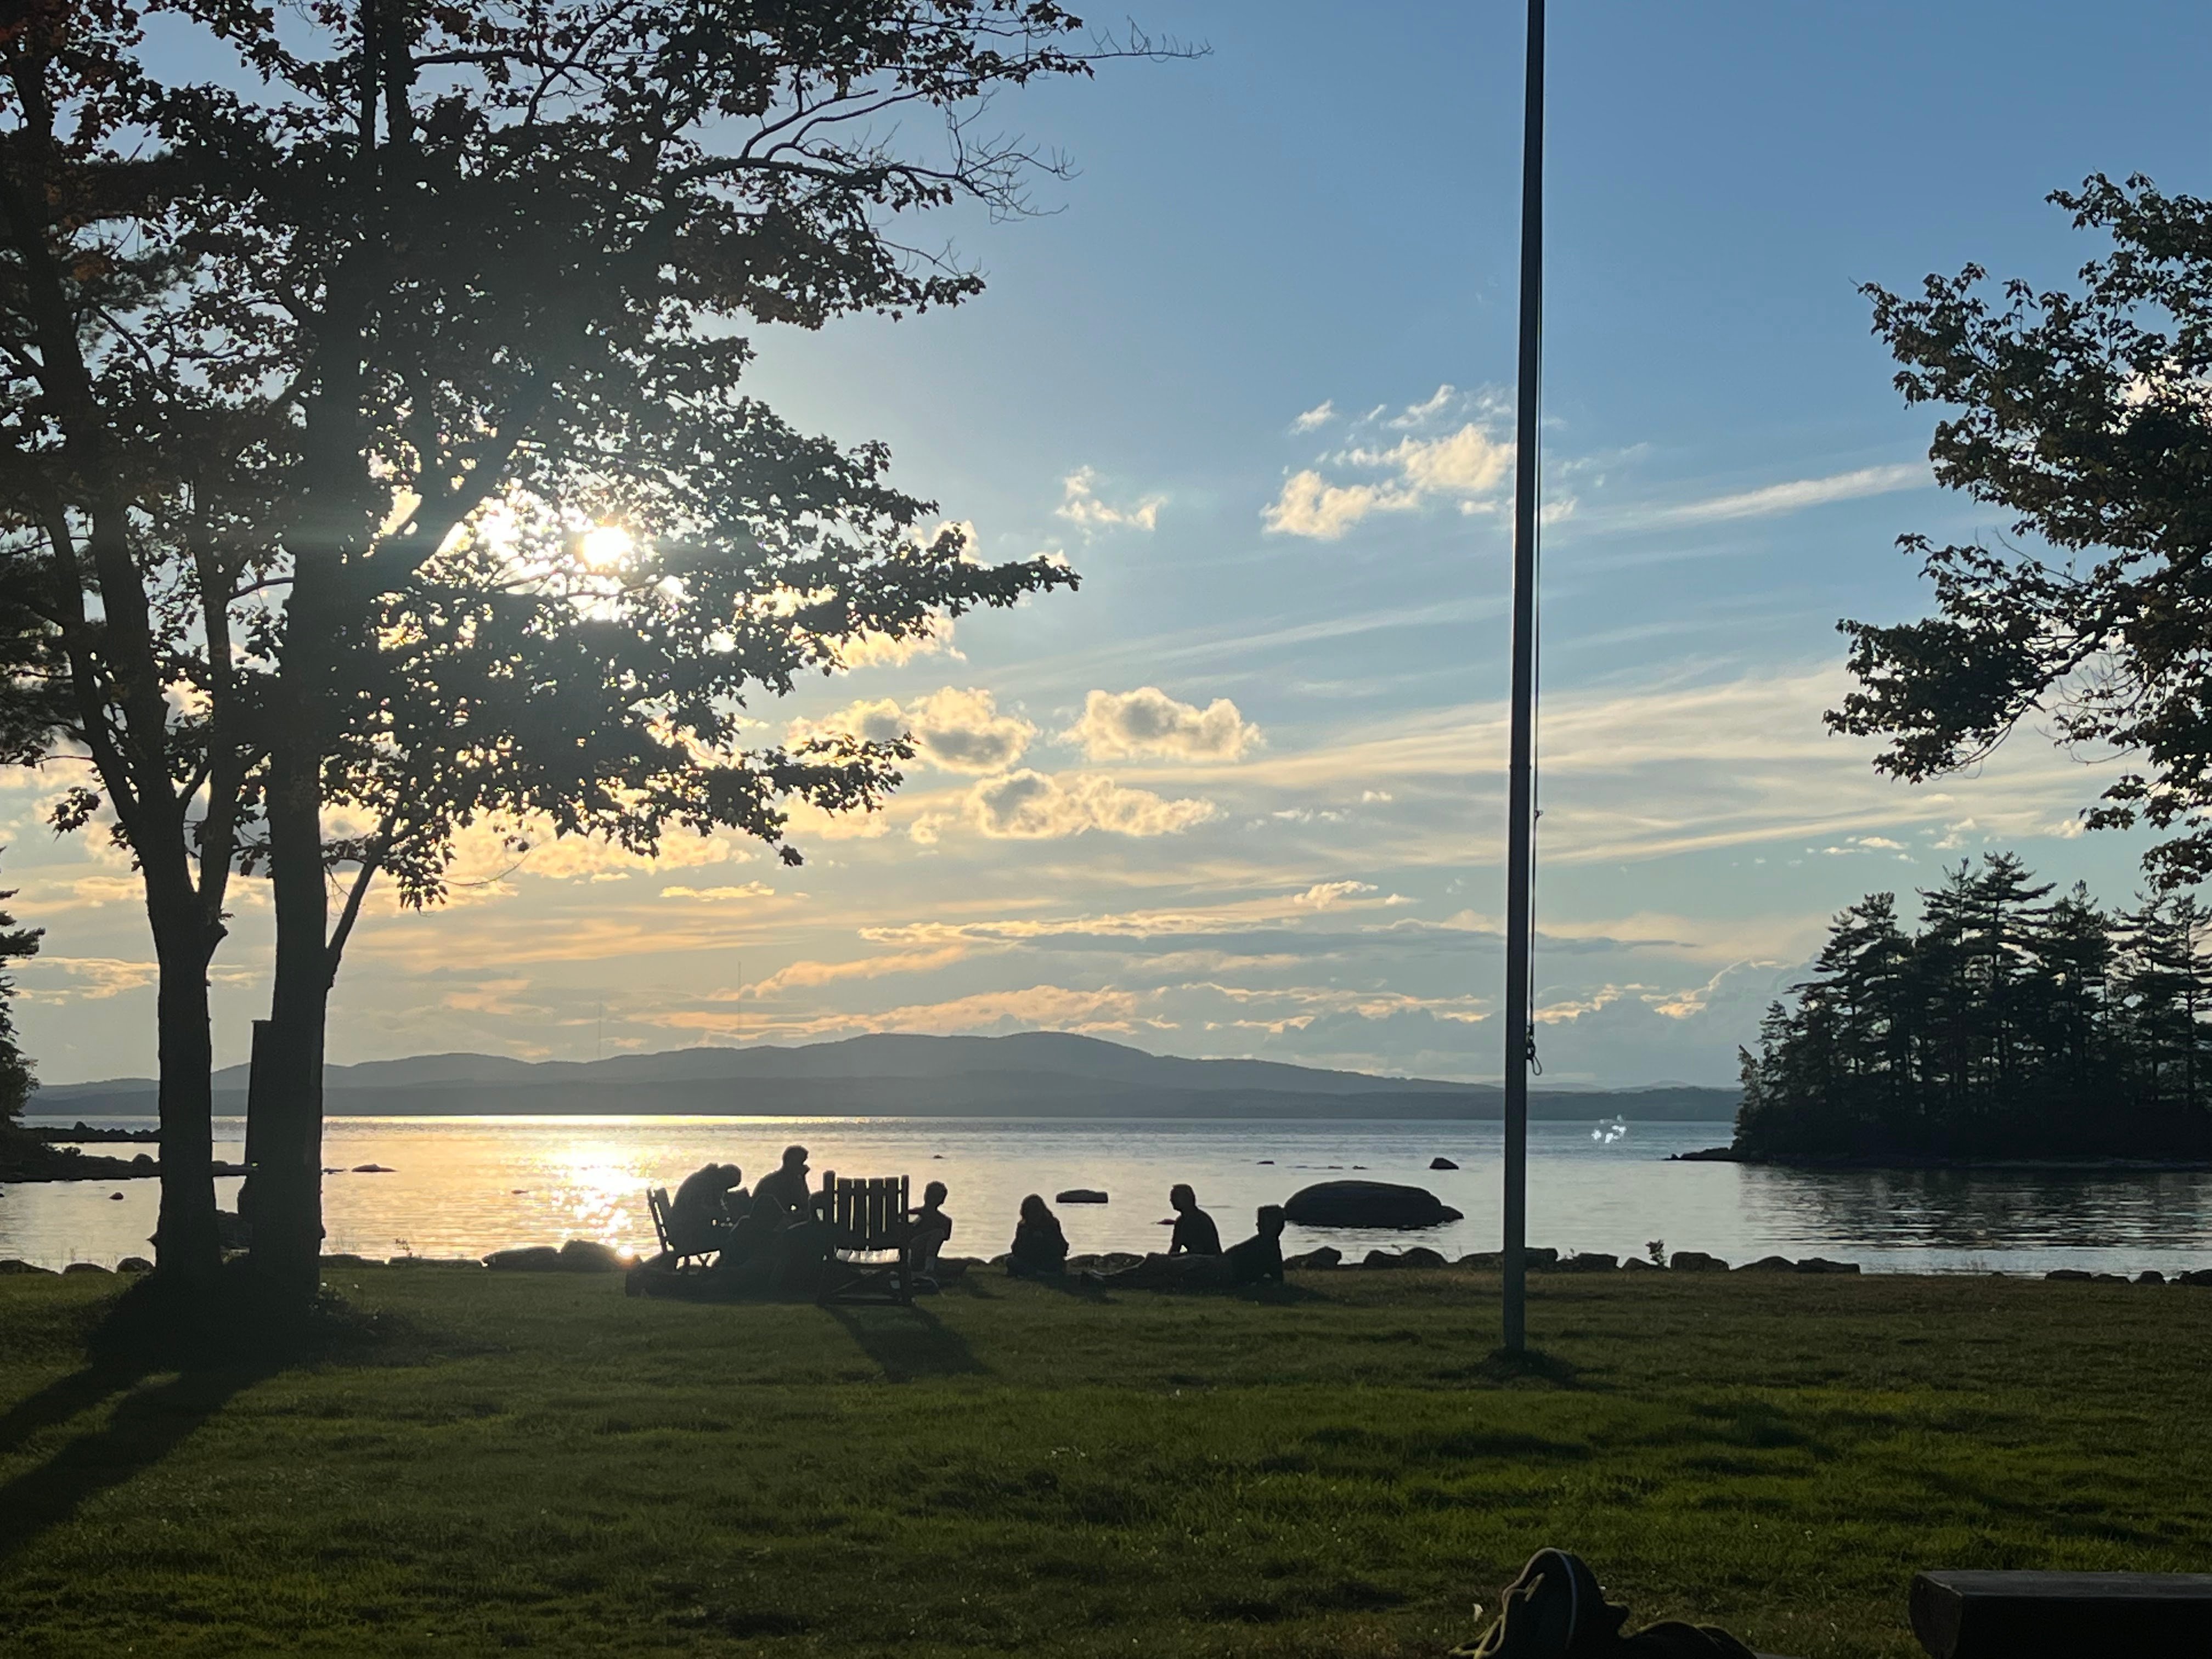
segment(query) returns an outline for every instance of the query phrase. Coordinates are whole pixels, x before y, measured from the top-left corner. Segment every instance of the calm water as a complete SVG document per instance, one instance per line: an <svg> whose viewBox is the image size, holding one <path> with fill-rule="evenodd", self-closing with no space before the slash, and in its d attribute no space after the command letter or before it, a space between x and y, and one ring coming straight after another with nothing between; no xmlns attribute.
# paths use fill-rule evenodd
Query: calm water
<svg viewBox="0 0 2212 1659"><path fill-rule="evenodd" d="M583 1237L649 1249L652 1236L642 1194L710 1160L739 1163L753 1180L794 1139L811 1148L815 1172L912 1176L947 1182L957 1230L951 1253L989 1256L1006 1249L1020 1197L1083 1185L1109 1191L1107 1206L1056 1206L1075 1251L1161 1248L1167 1187L1190 1180L1230 1240L1248 1232L1251 1210L1335 1174L1424 1184L1467 1215L1465 1221L1418 1236L1291 1229L1291 1248L1426 1243L1451 1254L1497 1248L1499 1128L1496 1124L973 1121L969 1119L444 1118L332 1119L326 1130L326 1164L388 1164L394 1174L334 1174L325 1181L329 1249L370 1255L475 1256L503 1246ZM1639 1255L1653 1239L1741 1261L1769 1254L1820 1254L1861 1261L1869 1271L2043 1271L2059 1265L2126 1270L2212 1266L2212 1174L1813 1173L1665 1162L1666 1155L1725 1140L1724 1125L1531 1126L1530 1242L1568 1249ZM156 1211L154 1181L19 1186L0 1189L0 1255L53 1266L143 1254ZM218 1121L218 1157L242 1156L243 1120ZM234 1205L236 1181L217 1182L224 1206ZM1456 1172L1428 1170L1437 1154L1462 1165Z"/></svg>

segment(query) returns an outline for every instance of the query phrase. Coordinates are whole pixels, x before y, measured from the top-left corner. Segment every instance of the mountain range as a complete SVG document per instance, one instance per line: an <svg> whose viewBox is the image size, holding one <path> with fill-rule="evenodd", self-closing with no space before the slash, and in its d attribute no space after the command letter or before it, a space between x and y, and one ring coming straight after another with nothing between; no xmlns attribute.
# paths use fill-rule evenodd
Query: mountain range
<svg viewBox="0 0 2212 1659"><path fill-rule="evenodd" d="M1030 1032L995 1037L877 1033L805 1046L704 1047L591 1061L528 1061L477 1054L452 1054L330 1066L325 1073L325 1111L331 1115L820 1115L1378 1119L1499 1119L1504 1095L1498 1085L1381 1076L1253 1060L1196 1060L1153 1054L1127 1045L1069 1033ZM1732 1120L1740 1097L1734 1089L1666 1085L1632 1090L1540 1090L1531 1092L1531 1117L1546 1120ZM155 1107L153 1079L124 1079L41 1088L31 1109L88 1117L151 1115ZM248 1068L237 1065L214 1074L218 1115L244 1112Z"/></svg>

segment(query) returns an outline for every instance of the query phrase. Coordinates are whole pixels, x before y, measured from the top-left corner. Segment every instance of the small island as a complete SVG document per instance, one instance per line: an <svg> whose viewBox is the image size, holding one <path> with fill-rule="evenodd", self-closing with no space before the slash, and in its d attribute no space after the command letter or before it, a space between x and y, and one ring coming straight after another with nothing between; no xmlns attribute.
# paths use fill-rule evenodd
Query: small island
<svg viewBox="0 0 2212 1659"><path fill-rule="evenodd" d="M1762 1022L1758 1052L1741 1051L1743 1095L1734 1144L1690 1158L1802 1164L2135 1164L2166 1167L2212 1164L2212 951L2205 945L2212 917L2191 896L2150 898L2130 911L2106 910L2080 884L2057 896L2009 853L1952 869L1941 886L1924 891L1918 927L1901 924L1893 893L1874 893L1841 914L1792 1006L1775 1002Z"/></svg>

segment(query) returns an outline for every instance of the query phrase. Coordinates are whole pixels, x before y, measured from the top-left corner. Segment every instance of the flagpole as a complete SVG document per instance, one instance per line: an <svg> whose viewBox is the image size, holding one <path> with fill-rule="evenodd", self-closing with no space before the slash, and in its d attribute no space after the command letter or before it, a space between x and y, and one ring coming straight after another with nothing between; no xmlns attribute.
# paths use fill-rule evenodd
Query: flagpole
<svg viewBox="0 0 2212 1659"><path fill-rule="evenodd" d="M1538 501L1538 422L1540 372L1545 0L1528 0L1524 116L1512 601L1511 707L1509 777L1503 1196L1504 1348L1512 1355L1525 1352L1528 1085L1533 1048L1532 994L1534 803L1534 799Z"/></svg>

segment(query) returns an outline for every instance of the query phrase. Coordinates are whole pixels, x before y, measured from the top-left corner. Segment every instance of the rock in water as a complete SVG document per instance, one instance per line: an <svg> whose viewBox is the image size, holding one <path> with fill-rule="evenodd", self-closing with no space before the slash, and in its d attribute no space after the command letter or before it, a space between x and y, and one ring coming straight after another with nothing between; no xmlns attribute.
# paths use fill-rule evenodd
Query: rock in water
<svg viewBox="0 0 2212 1659"><path fill-rule="evenodd" d="M560 1250L553 1247L544 1245L508 1249L493 1252L483 1258L485 1266L495 1270L516 1271L560 1271L562 1267Z"/></svg>
<svg viewBox="0 0 2212 1659"><path fill-rule="evenodd" d="M1462 1212L1442 1203L1434 1194L1417 1187L1362 1181L1340 1181L1314 1184L1294 1194L1284 1206L1286 1220L1302 1226L1409 1229L1431 1227L1462 1218Z"/></svg>
<svg viewBox="0 0 2212 1659"><path fill-rule="evenodd" d="M571 1272L608 1272L625 1270L635 1264L608 1245L594 1241L573 1239L562 1244L558 1253L558 1265L562 1270Z"/></svg>
<svg viewBox="0 0 2212 1659"><path fill-rule="evenodd" d="M1054 1203L1073 1205L1104 1205L1109 1201L1108 1194L1102 1190L1079 1188L1064 1190L1055 1194Z"/></svg>
<svg viewBox="0 0 2212 1659"><path fill-rule="evenodd" d="M1432 1170L1455 1170L1461 1168L1458 1164L1447 1158L1437 1156L1432 1159L1429 1168Z"/></svg>
<svg viewBox="0 0 2212 1659"><path fill-rule="evenodd" d="M1293 1270L1316 1270L1335 1268L1343 1260L1341 1252L1334 1247L1323 1246L1305 1254L1285 1257L1285 1268Z"/></svg>

